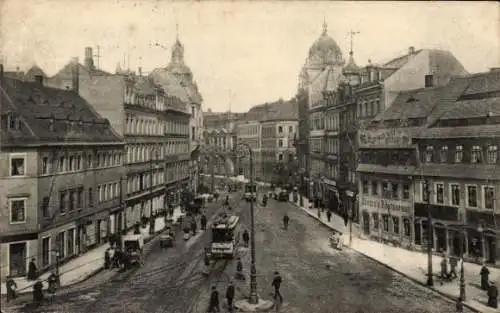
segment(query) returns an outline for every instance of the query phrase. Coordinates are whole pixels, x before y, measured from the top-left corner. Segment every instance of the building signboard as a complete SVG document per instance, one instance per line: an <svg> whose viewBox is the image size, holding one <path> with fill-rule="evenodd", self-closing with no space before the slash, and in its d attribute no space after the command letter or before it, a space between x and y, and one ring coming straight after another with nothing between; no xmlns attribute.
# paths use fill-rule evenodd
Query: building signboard
<svg viewBox="0 0 500 313"><path fill-rule="evenodd" d="M405 213L410 214L412 210L412 206L411 202L402 201L386 199L373 198L367 197L363 197L361 201L363 207L367 208L368 210L373 211L383 210L393 212L401 212Z"/></svg>
<svg viewBox="0 0 500 313"><path fill-rule="evenodd" d="M390 129L368 130L363 130L359 131L359 141L360 147L381 146L411 146L411 137L408 131L404 129L399 129L394 128Z"/></svg>

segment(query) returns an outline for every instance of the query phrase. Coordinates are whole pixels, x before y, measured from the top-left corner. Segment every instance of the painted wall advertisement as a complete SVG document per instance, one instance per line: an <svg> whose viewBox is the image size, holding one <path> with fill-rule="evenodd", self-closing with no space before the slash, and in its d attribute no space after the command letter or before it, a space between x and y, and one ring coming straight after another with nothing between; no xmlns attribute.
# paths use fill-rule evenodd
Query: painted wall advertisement
<svg viewBox="0 0 500 313"><path fill-rule="evenodd" d="M386 199L363 197L361 201L362 206L370 211L377 211L398 212L407 213L407 214L411 213L412 205L410 202Z"/></svg>
<svg viewBox="0 0 500 313"><path fill-rule="evenodd" d="M402 129L398 129L394 128L392 129L364 130L359 131L359 141L360 147L381 146L411 146L411 136L408 130Z"/></svg>

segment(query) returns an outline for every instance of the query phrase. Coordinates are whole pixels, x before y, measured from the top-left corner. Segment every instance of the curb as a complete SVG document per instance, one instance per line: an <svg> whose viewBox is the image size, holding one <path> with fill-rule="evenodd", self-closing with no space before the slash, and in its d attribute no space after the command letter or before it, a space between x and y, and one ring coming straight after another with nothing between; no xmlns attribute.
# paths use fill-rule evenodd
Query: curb
<svg viewBox="0 0 500 313"><path fill-rule="evenodd" d="M406 274L401 271L378 260L368 255L353 248L347 247L348 249L353 251L369 259L406 278L417 284L426 288L446 298L454 303L456 302L456 298L443 292L439 290L434 287L428 287L425 283ZM325 222L319 219L304 208L301 207L295 203L289 201L289 203L295 206L306 213L311 217L322 224L322 225L331 229L337 230L329 225ZM464 302L463 303L464 307L465 307L472 311L477 313L481 313L481 311Z"/></svg>

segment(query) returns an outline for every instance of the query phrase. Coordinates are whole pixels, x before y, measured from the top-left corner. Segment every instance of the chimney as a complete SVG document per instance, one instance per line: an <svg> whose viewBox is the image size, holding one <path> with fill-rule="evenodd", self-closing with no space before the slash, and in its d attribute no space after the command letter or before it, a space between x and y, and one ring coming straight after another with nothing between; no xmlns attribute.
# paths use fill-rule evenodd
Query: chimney
<svg viewBox="0 0 500 313"><path fill-rule="evenodd" d="M86 47L85 50L85 55L84 64L85 68L89 70L93 70L95 69L94 65L93 56L93 51L91 47Z"/></svg>
<svg viewBox="0 0 500 313"><path fill-rule="evenodd" d="M77 94L79 94L79 63L78 58L74 58L73 60L72 77L72 90Z"/></svg>
<svg viewBox="0 0 500 313"><path fill-rule="evenodd" d="M142 76L142 67L138 67L138 75L141 76Z"/></svg>
<svg viewBox="0 0 500 313"><path fill-rule="evenodd" d="M415 47L411 46L408 48L408 55L411 55L415 53Z"/></svg>
<svg viewBox="0 0 500 313"><path fill-rule="evenodd" d="M41 75L34 75L34 79L36 83L43 86L43 76Z"/></svg>

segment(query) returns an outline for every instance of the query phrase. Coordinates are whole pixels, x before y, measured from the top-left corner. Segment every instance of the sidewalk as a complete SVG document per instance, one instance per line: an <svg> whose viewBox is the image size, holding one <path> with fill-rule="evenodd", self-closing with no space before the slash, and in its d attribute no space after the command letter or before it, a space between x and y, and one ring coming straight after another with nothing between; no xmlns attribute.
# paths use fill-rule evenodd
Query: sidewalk
<svg viewBox="0 0 500 313"><path fill-rule="evenodd" d="M361 239L353 232L351 248L371 259L378 262L420 284L425 286L427 277L427 254L386 245L374 241ZM471 263L464 263L464 275L466 283L466 301L463 303L470 308L479 312L489 313L492 312L499 312L498 309L494 309L486 306L487 300L486 291L480 290L480 278L479 274L481 267L480 265ZM291 202L311 216L319 221L326 226L339 231L343 233L344 243L349 245L349 238L348 229L344 226L343 218L333 213L331 222L327 221L324 211L319 219L317 215L317 209L308 209L309 200L303 197L303 207L300 207L298 203ZM436 278L432 289L454 301L459 297L459 278L450 283L441 284ZM490 281L495 281L497 285L500 283L500 270L495 268L489 268L490 272ZM438 256L433 256L433 269L435 276L440 270L440 263L442 258ZM460 264L456 270L460 271Z"/></svg>
<svg viewBox="0 0 500 313"><path fill-rule="evenodd" d="M61 265L59 269L60 273L60 277L61 287L72 285L80 282L96 274L102 270L104 266L104 255L106 250L109 246L109 242L105 244L95 248ZM28 281L25 276L13 279L17 285L17 293L19 294L32 292L32 287L36 281ZM161 217L157 217L155 221L155 233L162 231L165 227L165 220L163 216ZM46 272L39 276L38 280L43 281L44 288L48 288L47 279L52 272ZM155 235L149 234L149 222L145 228L140 229L146 241ZM174 211L172 219L177 220L180 216L184 215L178 206ZM6 285L2 281L1 288L1 294L6 295ZM134 230L130 230L127 234L133 234Z"/></svg>

